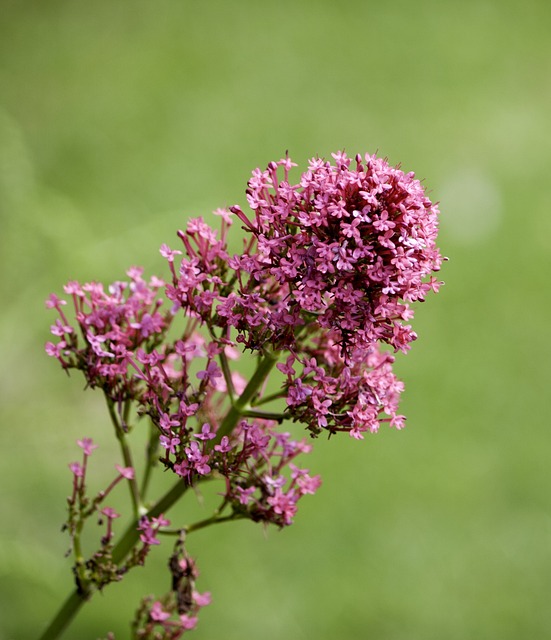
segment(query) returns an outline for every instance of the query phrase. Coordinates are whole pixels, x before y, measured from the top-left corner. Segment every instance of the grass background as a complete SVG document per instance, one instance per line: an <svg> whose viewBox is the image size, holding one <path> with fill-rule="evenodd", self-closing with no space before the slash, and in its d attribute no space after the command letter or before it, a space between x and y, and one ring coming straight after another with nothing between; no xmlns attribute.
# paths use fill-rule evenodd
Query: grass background
<svg viewBox="0 0 551 640"><path fill-rule="evenodd" d="M82 392L82 380L66 377L43 352L51 318L42 301L70 279L112 281L134 263L161 274L165 266L157 251L162 242L172 242L188 216L207 215L216 207L245 202L244 190L250 171L288 152L302 167L310 156L345 148L349 153L377 151L421 177L442 211L441 248L450 258L442 273L447 287L417 310L415 328L421 336L408 356L399 358L398 371L407 384L402 408L409 422L404 432L385 431L358 444L345 438L318 441L307 465L325 479L317 496L305 500L294 527L279 533L244 522L203 531L189 540L202 572L199 588L212 591L214 604L204 610L194 638L371 638L393 640L544 638L551 634L551 497L549 420L551 193L549 171L551 164L551 5L544 0L378 2L342 1L280 2L163 0L126 2L0 1L0 197L1 214L0 419L0 639L34 639L70 588L70 568L62 556L68 542L59 532L70 481L66 463L76 458L75 438L91 434L101 445L108 470L116 455L100 396ZM95 599L65 637L79 640L102 637L111 628L121 640L141 594L166 588L162 557Z"/></svg>

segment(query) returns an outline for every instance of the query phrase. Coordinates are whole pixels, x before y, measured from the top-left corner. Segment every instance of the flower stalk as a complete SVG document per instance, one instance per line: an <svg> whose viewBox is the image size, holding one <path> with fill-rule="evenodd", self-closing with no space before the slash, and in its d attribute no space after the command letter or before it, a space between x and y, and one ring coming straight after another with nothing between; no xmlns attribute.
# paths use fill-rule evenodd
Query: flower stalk
<svg viewBox="0 0 551 640"><path fill-rule="evenodd" d="M285 419L302 424L310 435L346 433L358 441L384 425L401 430L406 422L397 409L403 385L393 373L394 352L408 351L416 336L409 323L414 313L411 305L441 285L432 274L439 270L443 259L435 245L439 212L417 179L373 155L358 156L353 160L341 152L333 154L333 163L314 157L296 185L288 181L293 162L287 157L254 171L247 185L248 214L238 206L213 212L222 220L218 231L198 217L177 233L180 249L163 244L159 251L168 264L168 281L154 276L146 280L140 267L129 268L126 280L110 284L69 282L63 289L74 309L74 322L63 308L69 302L52 293L45 305L58 313L46 350L66 371L79 370L90 388L103 390L124 466L115 465L118 473L96 496L89 496L85 473L95 446L89 437L77 442L85 454L82 463L70 463L74 489L68 501L67 529L71 538L76 586L40 639L58 639L82 606L96 591L126 576L133 567L145 564L151 547L160 544L164 534L178 537L169 560L172 588L164 596L143 598L131 627L134 638L178 638L195 627L200 609L210 603L210 596L196 590L197 569L185 546L189 535L211 525L246 518L283 528L293 523L301 497L315 493L322 480L295 463L312 445L277 428ZM193 488L210 479L220 482L223 508L190 525L171 527L166 515ZM106 502L122 480L128 481L130 523L119 537L111 526L119 514ZM136 478L131 434L142 420L148 422L142 478ZM154 471L159 468L176 476L173 486L153 503L146 501ZM230 256L227 235L236 217L247 235L241 254ZM96 551L85 549L82 532L95 515L102 531ZM232 363L245 353L257 363L248 381ZM260 408L276 402L270 411ZM177 332L174 319L182 320Z"/></svg>

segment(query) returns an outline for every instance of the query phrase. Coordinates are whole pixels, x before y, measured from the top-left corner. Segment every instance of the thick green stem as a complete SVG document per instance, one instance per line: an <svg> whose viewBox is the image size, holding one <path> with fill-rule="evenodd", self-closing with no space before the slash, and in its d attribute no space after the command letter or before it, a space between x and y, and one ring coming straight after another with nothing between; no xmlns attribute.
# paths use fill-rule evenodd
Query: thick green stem
<svg viewBox="0 0 551 640"><path fill-rule="evenodd" d="M214 444L219 443L223 436L228 436L238 424L239 420L245 412L251 410L250 402L258 392L271 370L279 359L279 352L267 351L264 356L260 361L255 372L240 397L232 403L231 407L219 428L215 439L211 441Z"/></svg>
<svg viewBox="0 0 551 640"><path fill-rule="evenodd" d="M151 423L149 427L150 431L148 443L146 451L146 464L141 487L140 494L143 501L145 502L152 471L157 461L159 445L159 436L157 428Z"/></svg>
<svg viewBox="0 0 551 640"><path fill-rule="evenodd" d="M261 419L266 420L272 420L276 421L280 423L286 418L285 414L278 412L273 412L259 411L252 409L254 410L247 410L242 413L243 417L248 417Z"/></svg>
<svg viewBox="0 0 551 640"><path fill-rule="evenodd" d="M90 595L82 594L75 590L69 597L63 605L44 633L40 636L40 640L55 640L61 636L78 612L83 604L88 600Z"/></svg>
<svg viewBox="0 0 551 640"><path fill-rule="evenodd" d="M106 396L106 399L110 417L114 427L116 436L119 442L125 466L135 469L130 448L127 441L125 432L115 412L112 400ZM128 482L134 513L136 517L140 514L141 500L137 481L135 476L128 479ZM125 408L127 414L128 409Z"/></svg>

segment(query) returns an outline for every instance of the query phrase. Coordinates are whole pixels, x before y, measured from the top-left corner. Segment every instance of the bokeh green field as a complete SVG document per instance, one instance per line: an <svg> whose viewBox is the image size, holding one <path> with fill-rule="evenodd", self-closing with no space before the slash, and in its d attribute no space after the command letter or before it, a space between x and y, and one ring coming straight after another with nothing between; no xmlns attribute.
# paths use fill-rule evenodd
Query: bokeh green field
<svg viewBox="0 0 551 640"><path fill-rule="evenodd" d="M545 0L394 1L389 3L336 0L292 2L137 0L133 2L0 1L0 197L1 214L0 419L0 640L34 639L72 586L65 538L60 532L77 437L92 436L101 444L107 469L117 456L100 395L82 391L82 379L67 376L42 352L52 318L42 301L70 279L112 281L134 263L162 276L166 268L157 250L192 216L207 215L218 206L245 204L244 190L250 171L288 152L302 167L310 156L344 148L351 154L376 151L421 177L442 211L441 248L450 258L442 273L447 286L418 309L414 325L420 338L396 366L406 385L402 408L409 421L404 432L384 431L359 443L346 438L318 441L306 465L325 479L316 497L306 499L293 527L278 533L244 522L201 531L189 541L201 569L200 588L213 592L213 605L204 610L194 638L254 639L510 640L551 637L550 319L551 233L551 4ZM127 622L144 592L164 592L167 581L161 557L96 598L65 637L76 640L103 638L108 630L127 638Z"/></svg>

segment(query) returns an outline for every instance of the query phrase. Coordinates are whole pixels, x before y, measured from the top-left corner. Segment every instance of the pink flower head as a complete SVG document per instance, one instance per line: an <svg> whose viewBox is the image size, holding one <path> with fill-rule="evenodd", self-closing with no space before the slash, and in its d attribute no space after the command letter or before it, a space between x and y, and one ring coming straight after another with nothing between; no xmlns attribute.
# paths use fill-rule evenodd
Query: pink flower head
<svg viewBox="0 0 551 640"><path fill-rule="evenodd" d="M202 427L201 433L194 434L194 437L201 440L206 441L210 440L216 437L216 433L211 431L211 427L209 423L204 423Z"/></svg>
<svg viewBox="0 0 551 640"><path fill-rule="evenodd" d="M115 466L117 470L123 478L128 479L130 480L134 478L135 474L134 468L132 467L123 467L117 464L115 464Z"/></svg>
<svg viewBox="0 0 551 640"><path fill-rule="evenodd" d="M210 592L206 592L202 593L195 591L192 593L194 602L200 607L203 607L211 604L211 596Z"/></svg>
<svg viewBox="0 0 551 640"><path fill-rule="evenodd" d="M174 262L174 257L177 255L182 255L182 252L178 250L171 250L169 246L165 244L161 244L160 251L161 255L171 263Z"/></svg>
<svg viewBox="0 0 551 640"><path fill-rule="evenodd" d="M105 507L99 512L101 513L111 520L120 517L120 514L116 512L116 511L109 507Z"/></svg>
<svg viewBox="0 0 551 640"><path fill-rule="evenodd" d="M83 449L85 456L90 456L92 453L99 446L94 444L92 438L84 438L77 441L78 446Z"/></svg>
<svg viewBox="0 0 551 640"><path fill-rule="evenodd" d="M65 300L61 299L56 295L52 293L47 299L45 303L47 308L54 308L59 311L61 306L68 304Z"/></svg>
<svg viewBox="0 0 551 640"><path fill-rule="evenodd" d="M386 160L368 155L356 156L354 164L343 151L333 154L334 164L317 158L311 160L308 169L294 186L278 178L277 169L282 166L286 175L288 162L270 163L265 171L255 170L248 184L247 199L254 214L251 220L237 206L231 209L245 224L245 229L257 238L257 253L240 265L257 281L269 283L270 306L266 322L277 345L288 332L289 323L297 324L304 313L314 314L321 327L331 328L338 336L343 354L350 358L356 345L366 346L376 341L388 343L404 351L415 336L409 327L396 328L401 322L401 312L408 302L424 299L428 289L433 288L431 273L440 269L442 258L435 244L438 227L438 208L427 197L421 184L414 176L388 164ZM249 326L253 319L248 313Z"/></svg>
<svg viewBox="0 0 551 640"><path fill-rule="evenodd" d="M169 437L161 435L159 439L162 447L167 450L167 452L174 455L176 452L176 448L180 443L180 437Z"/></svg>
<svg viewBox="0 0 551 640"><path fill-rule="evenodd" d="M182 614L180 617L180 624L182 629L187 630L191 630L195 628L197 624L198 620L198 616L190 616L186 614Z"/></svg>
<svg viewBox="0 0 551 640"><path fill-rule="evenodd" d="M162 622L170 617L170 613L164 611L160 602L156 601L152 606L149 614L151 619L156 622Z"/></svg>
<svg viewBox="0 0 551 640"><path fill-rule="evenodd" d="M73 462L68 465L73 474L76 478L83 477L84 473L84 470L81 464L77 462Z"/></svg>

